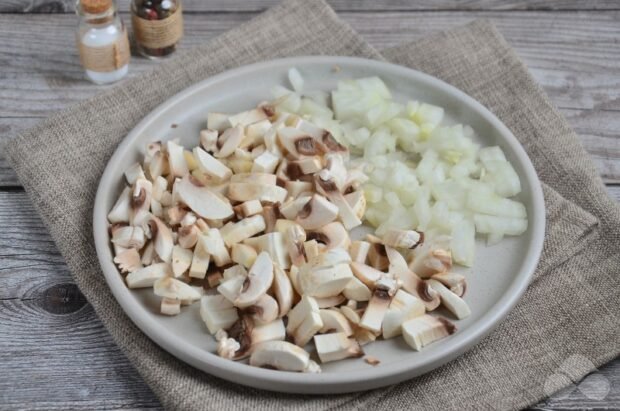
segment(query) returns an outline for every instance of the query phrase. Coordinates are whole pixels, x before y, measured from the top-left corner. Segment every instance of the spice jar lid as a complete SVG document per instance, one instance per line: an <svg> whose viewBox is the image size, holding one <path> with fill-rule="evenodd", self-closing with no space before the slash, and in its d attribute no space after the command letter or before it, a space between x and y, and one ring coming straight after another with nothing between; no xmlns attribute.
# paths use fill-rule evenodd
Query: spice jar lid
<svg viewBox="0 0 620 411"><path fill-rule="evenodd" d="M104 12L112 7L112 0L80 0L80 4L83 11L90 14L99 14Z"/></svg>

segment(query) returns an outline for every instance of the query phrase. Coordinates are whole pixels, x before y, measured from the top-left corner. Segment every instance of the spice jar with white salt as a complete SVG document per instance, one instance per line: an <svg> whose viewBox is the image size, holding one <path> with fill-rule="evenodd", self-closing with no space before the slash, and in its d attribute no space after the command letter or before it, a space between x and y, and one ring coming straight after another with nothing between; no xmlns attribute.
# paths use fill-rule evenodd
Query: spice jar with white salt
<svg viewBox="0 0 620 411"><path fill-rule="evenodd" d="M85 70L87 78L98 84L105 84L115 82L123 78L128 72L130 53L127 31L117 12L116 6L113 0L78 0L76 11L79 17L77 32L77 41L81 64Z"/></svg>

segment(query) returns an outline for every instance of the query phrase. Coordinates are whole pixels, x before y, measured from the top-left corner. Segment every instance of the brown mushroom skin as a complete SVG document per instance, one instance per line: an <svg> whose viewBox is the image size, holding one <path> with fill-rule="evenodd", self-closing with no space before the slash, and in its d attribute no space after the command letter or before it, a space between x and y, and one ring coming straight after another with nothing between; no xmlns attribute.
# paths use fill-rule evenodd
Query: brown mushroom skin
<svg viewBox="0 0 620 411"><path fill-rule="evenodd" d="M249 355L252 344L252 340L251 336L254 328L254 322L249 314L242 314L236 322L231 327L228 331L228 335L240 344L240 348L235 353L234 359L236 360L244 358Z"/></svg>

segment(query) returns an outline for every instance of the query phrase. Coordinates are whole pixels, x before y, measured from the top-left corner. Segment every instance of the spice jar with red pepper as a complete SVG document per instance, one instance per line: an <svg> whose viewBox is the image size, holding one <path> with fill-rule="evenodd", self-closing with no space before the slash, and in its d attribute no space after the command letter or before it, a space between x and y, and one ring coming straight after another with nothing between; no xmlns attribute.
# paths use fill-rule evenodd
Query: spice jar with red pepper
<svg viewBox="0 0 620 411"><path fill-rule="evenodd" d="M146 57L155 59L165 57L173 53L176 49L177 44L183 35L183 24L182 9L180 0L133 0L131 4L132 20L134 35L138 52Z"/></svg>

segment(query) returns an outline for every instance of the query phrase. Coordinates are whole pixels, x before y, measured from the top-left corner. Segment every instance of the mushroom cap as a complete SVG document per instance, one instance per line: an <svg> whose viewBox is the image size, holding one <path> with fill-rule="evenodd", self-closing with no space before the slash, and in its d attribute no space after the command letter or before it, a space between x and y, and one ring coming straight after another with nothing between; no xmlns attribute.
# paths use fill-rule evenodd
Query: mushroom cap
<svg viewBox="0 0 620 411"><path fill-rule="evenodd" d="M152 236L154 239L154 246L157 254L163 262L170 263L174 244L170 228L158 218L152 215L149 223L151 230Z"/></svg>
<svg viewBox="0 0 620 411"><path fill-rule="evenodd" d="M321 333L334 332L340 332L344 333L347 337L352 335L353 331L347 318L340 312L336 310L330 309L321 309L319 313L323 322L323 326L320 331Z"/></svg>
<svg viewBox="0 0 620 411"><path fill-rule="evenodd" d="M272 284L274 275L273 271L273 263L268 253L266 252L261 252L257 257L254 263L250 269L246 278L243 284L242 290L235 300L234 305L241 308L248 307L256 303L263 294L265 294Z"/></svg>
<svg viewBox="0 0 620 411"><path fill-rule="evenodd" d="M179 198L198 215L204 218L216 220L230 218L234 213L232 207L229 202L216 194L200 183L195 179L189 176L185 176L179 181L175 185Z"/></svg>
<svg viewBox="0 0 620 411"><path fill-rule="evenodd" d="M317 335L314 338L315 345L318 355L322 363L339 360L352 357L360 357L364 355L364 353L359 344L355 339L349 338L347 334L343 332L338 332L329 334Z"/></svg>
<svg viewBox="0 0 620 411"><path fill-rule="evenodd" d="M279 310L278 304L276 300L268 294L264 294L259 297L258 301L249 307L245 308L245 312L251 315L255 321L257 321L260 323L270 323L278 318Z"/></svg>
<svg viewBox="0 0 620 411"><path fill-rule="evenodd" d="M267 366L273 368L284 371L292 371L303 372L309 366L309 354L301 348L295 345L285 341L269 341L258 344L254 347L250 359L250 365L258 367L263 367Z"/></svg>
<svg viewBox="0 0 620 411"><path fill-rule="evenodd" d="M338 207L319 194L314 194L310 200L304 205L298 213L295 221L305 229L309 230L318 229L335 220L338 215Z"/></svg>
<svg viewBox="0 0 620 411"><path fill-rule="evenodd" d="M154 292L157 295L166 298L177 300L188 300L193 301L201 298L201 294L196 289L185 283L171 277L164 277L159 279L153 284Z"/></svg>
<svg viewBox="0 0 620 411"><path fill-rule="evenodd" d="M293 287L291 281L282 268L277 265L274 265L274 271L273 292L278 303L279 311L278 315L280 318L287 314L291 310L294 294Z"/></svg>
<svg viewBox="0 0 620 411"><path fill-rule="evenodd" d="M351 243L348 231L341 222L336 221L327 224L318 230L307 233L307 239L316 239L318 243L324 243L327 249L338 248L348 249Z"/></svg>

